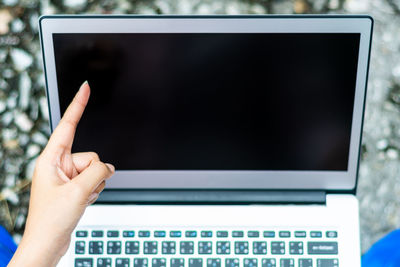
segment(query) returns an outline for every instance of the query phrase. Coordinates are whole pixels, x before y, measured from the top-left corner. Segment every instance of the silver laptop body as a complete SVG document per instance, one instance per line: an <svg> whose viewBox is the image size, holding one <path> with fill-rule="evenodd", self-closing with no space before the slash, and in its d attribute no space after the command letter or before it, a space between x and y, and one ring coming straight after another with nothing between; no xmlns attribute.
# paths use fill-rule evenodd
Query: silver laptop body
<svg viewBox="0 0 400 267"><path fill-rule="evenodd" d="M356 189L373 20L368 16L42 16L39 23L52 131L58 123L66 106L82 82L87 79L93 93L78 129L74 147L75 151L97 151L101 159L115 164L117 171L96 203L88 208L72 236L70 248L58 266L213 267L336 266L360 266L358 203L354 194ZM109 127L100 126L100 118L110 121Z"/></svg>

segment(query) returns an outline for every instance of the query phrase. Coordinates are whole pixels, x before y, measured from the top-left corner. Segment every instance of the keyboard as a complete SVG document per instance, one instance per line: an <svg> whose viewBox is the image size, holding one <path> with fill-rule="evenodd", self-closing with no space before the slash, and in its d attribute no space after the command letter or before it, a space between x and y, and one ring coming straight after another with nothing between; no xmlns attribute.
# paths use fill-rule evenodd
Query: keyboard
<svg viewBox="0 0 400 267"><path fill-rule="evenodd" d="M77 229L73 234L71 244L73 252L73 263L75 267L223 267L335 267L339 267L338 236L338 231L330 229L321 230L282 230L248 229L244 230L232 229L133 229L120 227L101 229Z"/></svg>

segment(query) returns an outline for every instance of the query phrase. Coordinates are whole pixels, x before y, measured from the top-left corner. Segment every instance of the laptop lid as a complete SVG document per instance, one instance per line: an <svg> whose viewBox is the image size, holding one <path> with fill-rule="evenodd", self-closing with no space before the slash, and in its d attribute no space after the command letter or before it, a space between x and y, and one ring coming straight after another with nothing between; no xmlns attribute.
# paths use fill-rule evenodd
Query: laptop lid
<svg viewBox="0 0 400 267"><path fill-rule="evenodd" d="M352 190L356 186L372 28L372 19L367 16L45 16L40 18L40 30L52 130L57 125L63 112L82 82L88 79L92 92L91 99L77 130L73 151L97 151L103 161L115 163L116 175L107 183L107 188L141 189L275 189Z"/></svg>

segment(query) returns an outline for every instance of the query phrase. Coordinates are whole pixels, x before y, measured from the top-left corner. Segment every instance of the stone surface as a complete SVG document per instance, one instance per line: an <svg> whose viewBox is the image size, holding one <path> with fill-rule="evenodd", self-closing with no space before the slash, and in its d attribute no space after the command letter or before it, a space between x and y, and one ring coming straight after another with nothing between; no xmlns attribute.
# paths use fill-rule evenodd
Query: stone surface
<svg viewBox="0 0 400 267"><path fill-rule="evenodd" d="M360 213L362 248L364 252L375 241L388 232L400 226L400 161L399 157L400 139L400 0L240 0L195 0L163 0L139 1L119 0L114 1L53 0L36 1L14 0L0 0L0 186L0 223L13 233L15 240L19 241L23 232L29 197L29 184L38 152L43 148L49 135L47 102L45 96L37 22L39 15L60 13L75 14L88 13L113 14L253 14L276 13L284 14L303 13L341 13L350 14L369 13L375 18L375 24L363 140L362 147L362 157L357 195L360 201Z"/></svg>

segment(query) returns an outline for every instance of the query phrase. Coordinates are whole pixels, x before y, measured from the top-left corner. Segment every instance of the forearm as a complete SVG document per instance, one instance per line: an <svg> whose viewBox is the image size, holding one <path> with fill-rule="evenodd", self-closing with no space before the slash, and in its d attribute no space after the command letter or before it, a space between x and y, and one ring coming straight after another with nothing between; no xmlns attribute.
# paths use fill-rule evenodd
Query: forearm
<svg viewBox="0 0 400 267"><path fill-rule="evenodd" d="M60 259L62 255L58 255L60 254L51 250L51 243L46 245L44 240L29 240L24 237L8 266L11 267L29 266L48 267L56 266Z"/></svg>

